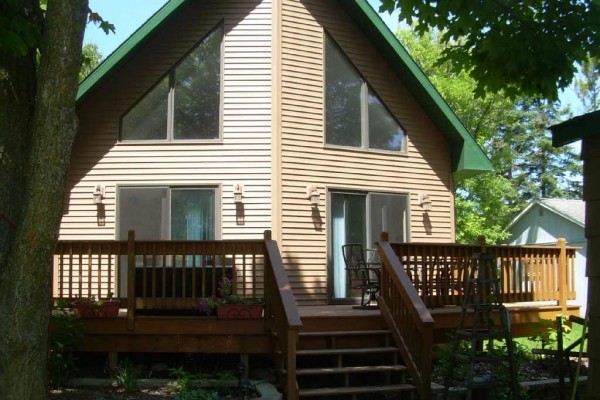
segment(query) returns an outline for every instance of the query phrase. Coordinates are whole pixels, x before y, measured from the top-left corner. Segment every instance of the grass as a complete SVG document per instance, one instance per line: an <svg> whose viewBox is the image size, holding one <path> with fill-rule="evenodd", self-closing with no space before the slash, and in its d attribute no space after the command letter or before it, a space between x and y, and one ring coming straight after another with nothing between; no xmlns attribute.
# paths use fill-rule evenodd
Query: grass
<svg viewBox="0 0 600 400"><path fill-rule="evenodd" d="M514 341L526 349L530 354L532 349L539 349L543 348L550 349L557 349L556 333L554 321L548 320L543 320L539 323L541 333L533 337L527 337L515 338ZM583 326L575 323L570 324L572 325L563 325L563 347L566 347L582 336ZM587 351L587 341L585 341L583 351ZM574 351L579 351L580 347L577 345Z"/></svg>

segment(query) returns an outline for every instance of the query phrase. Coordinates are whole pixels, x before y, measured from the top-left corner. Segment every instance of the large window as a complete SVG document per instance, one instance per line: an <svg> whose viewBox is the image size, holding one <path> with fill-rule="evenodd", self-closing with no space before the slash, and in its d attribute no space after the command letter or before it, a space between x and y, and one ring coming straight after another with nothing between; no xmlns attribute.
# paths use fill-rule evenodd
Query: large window
<svg viewBox="0 0 600 400"><path fill-rule="evenodd" d="M342 246L351 243L360 243L365 248L373 248L375 242L379 240L379 236L382 231L388 232L390 242L407 242L408 228L408 205L409 199L408 195L402 194L371 193L365 192L332 192L330 196L331 211L330 224L330 236L333 277L332 285L334 299L343 299L351 296L348 285L342 251Z"/></svg>
<svg viewBox="0 0 600 400"><path fill-rule="evenodd" d="M221 46L223 35L223 28L222 23L207 35L176 65L121 118L121 140L197 140L218 139L220 130L221 55Z"/></svg>
<svg viewBox="0 0 600 400"><path fill-rule="evenodd" d="M215 240L216 223L215 211L216 188L181 188L159 187L120 187L117 209L119 214L119 239L126 239L128 230L135 230L136 238L142 240Z"/></svg>
<svg viewBox="0 0 600 400"><path fill-rule="evenodd" d="M327 33L325 39L325 115L326 123L325 130L326 144L333 145L399 152L405 152L405 131L373 90L369 86L339 47Z"/></svg>
<svg viewBox="0 0 600 400"><path fill-rule="evenodd" d="M216 188L139 187L119 187L117 207L118 215L118 239L127 240L129 230L134 230L136 240L214 240L217 231L216 204ZM160 297L183 294L184 287L182 279L192 282L193 273L189 272L189 267L202 265L204 260L214 266L214 260L198 255L155 257L151 255L142 256L138 255L136 259L135 284L136 296L142 296L146 293L156 293ZM127 256L120 256L119 294L125 297L128 292L128 281ZM145 266L162 269L162 273L145 274ZM172 267L178 268L180 272L164 269ZM191 296L191 286L187 286L186 293ZM183 272L184 265L188 269Z"/></svg>

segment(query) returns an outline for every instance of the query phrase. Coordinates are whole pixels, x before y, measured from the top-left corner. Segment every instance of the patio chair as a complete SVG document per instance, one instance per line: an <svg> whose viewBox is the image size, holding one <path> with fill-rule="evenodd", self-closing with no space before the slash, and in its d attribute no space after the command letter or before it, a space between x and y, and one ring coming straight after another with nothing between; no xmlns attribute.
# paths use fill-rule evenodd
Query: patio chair
<svg viewBox="0 0 600 400"><path fill-rule="evenodd" d="M342 251L345 263L345 267L349 281L350 289L361 290L361 302L360 306L354 308L367 308L376 307L371 305L372 301L377 299L377 295L380 289L379 276L379 268L375 268L369 267L365 260L365 255L362 244L351 243L342 246Z"/></svg>

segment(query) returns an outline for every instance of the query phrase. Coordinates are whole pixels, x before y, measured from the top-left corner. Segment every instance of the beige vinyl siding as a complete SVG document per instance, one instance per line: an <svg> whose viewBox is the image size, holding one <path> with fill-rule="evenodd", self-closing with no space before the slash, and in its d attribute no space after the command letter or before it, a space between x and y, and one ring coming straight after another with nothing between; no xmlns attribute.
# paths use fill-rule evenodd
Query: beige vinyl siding
<svg viewBox="0 0 600 400"><path fill-rule="evenodd" d="M143 46L83 104L79 111L80 129L73 152L66 205L60 231L60 239L115 239L117 186L208 186L218 188L217 216L220 220L221 231L216 234L223 239L261 238L265 229L270 229L271 207L271 41L272 31L271 1L208 0L191 2ZM202 143L181 142L161 143L118 143L120 117L163 75L221 20L224 24L224 37L222 51L222 131L220 140ZM104 210L106 217L105 226L97 226L97 206L92 203L92 194L97 183L105 186ZM244 184L244 225L237 225L232 190L235 183Z"/></svg>
<svg viewBox="0 0 600 400"><path fill-rule="evenodd" d="M281 130L282 164L282 250L296 297L301 304L322 304L327 302L327 221L327 190L338 189L410 194L410 236L413 241L453 241L454 221L450 151L447 143L403 84L401 78L393 73L334 0L282 0L282 118ZM325 28L329 32L355 66L402 125L408 136L408 154L396 154L329 147L324 145L323 37ZM305 196L306 185L316 185L321 193L321 202L315 212ZM419 192L427 192L434 203L428 221L418 204Z"/></svg>

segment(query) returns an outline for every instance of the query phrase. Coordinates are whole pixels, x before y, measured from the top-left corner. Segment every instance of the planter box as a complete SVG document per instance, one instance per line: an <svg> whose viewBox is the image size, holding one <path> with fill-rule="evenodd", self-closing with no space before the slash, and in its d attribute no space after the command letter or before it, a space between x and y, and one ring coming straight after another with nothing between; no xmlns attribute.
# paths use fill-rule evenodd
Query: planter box
<svg viewBox="0 0 600 400"><path fill-rule="evenodd" d="M72 303L71 306L73 310L75 315L82 317L91 318L114 318L118 316L120 303L117 301L108 301L100 305L92 304L88 302L76 303Z"/></svg>
<svg viewBox="0 0 600 400"><path fill-rule="evenodd" d="M222 304L217 307L217 318L224 319L232 319L255 318L261 318L263 315L264 305L256 305L234 304Z"/></svg>

